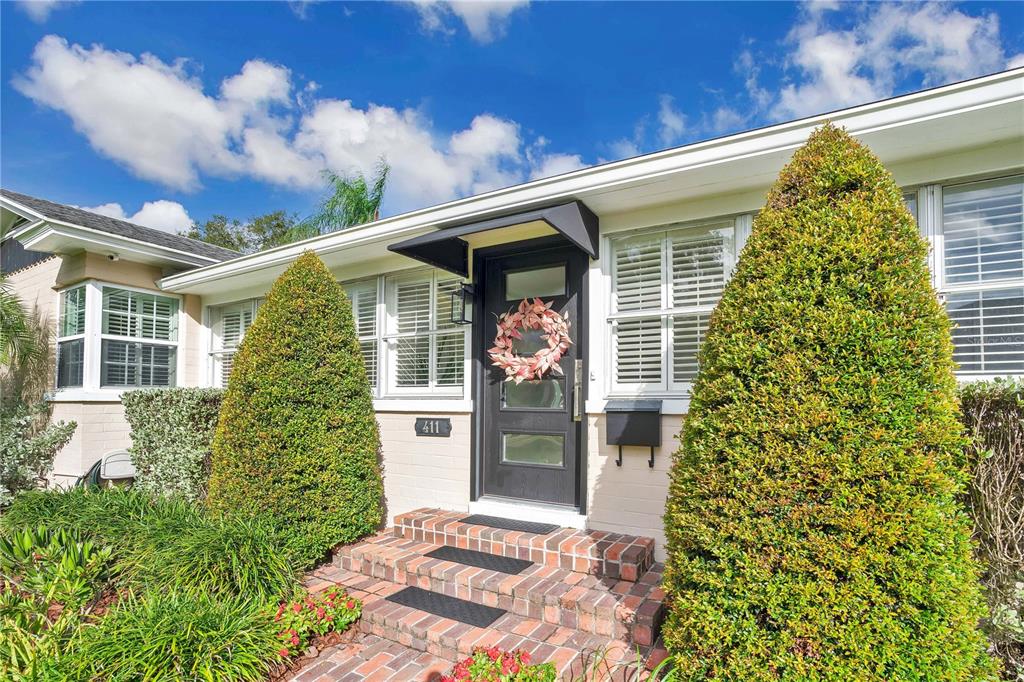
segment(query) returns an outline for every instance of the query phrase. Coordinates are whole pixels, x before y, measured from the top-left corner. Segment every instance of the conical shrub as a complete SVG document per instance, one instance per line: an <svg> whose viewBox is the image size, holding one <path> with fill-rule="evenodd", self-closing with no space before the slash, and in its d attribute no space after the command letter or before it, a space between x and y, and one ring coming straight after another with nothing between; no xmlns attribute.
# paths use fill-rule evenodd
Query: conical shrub
<svg viewBox="0 0 1024 682"><path fill-rule="evenodd" d="M382 482L378 459L380 444L369 385L357 339L350 302L328 269L314 253L306 252L275 282L236 354L213 442L208 504L215 509L233 512L269 514L280 525L300 563L314 562L335 544L353 541L373 531L381 521Z"/></svg>
<svg viewBox="0 0 1024 682"><path fill-rule="evenodd" d="M977 626L983 610L967 519L955 498L964 482L964 441L955 398L950 324L930 284L925 245L893 179L873 154L842 130L828 125L816 130L779 175L710 323L679 451L674 455L665 520L669 557L664 580L672 607L663 632L683 680L980 680L993 675Z"/></svg>

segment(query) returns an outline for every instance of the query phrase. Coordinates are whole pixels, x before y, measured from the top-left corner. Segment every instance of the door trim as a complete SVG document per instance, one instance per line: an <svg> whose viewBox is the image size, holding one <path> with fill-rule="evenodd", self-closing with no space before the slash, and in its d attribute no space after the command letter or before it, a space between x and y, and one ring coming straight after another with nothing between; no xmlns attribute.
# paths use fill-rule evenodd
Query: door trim
<svg viewBox="0 0 1024 682"><path fill-rule="evenodd" d="M482 289L477 292L474 304L474 320L471 333L471 358L473 415L471 421L470 508L477 503L500 501L507 509L510 505L522 507L524 511L532 508L566 511L573 510L585 520L588 501L588 416L586 410L582 409L582 423L578 434L579 461L577 476L579 506L546 505L528 500L517 501L482 495L483 488L481 460L484 454L483 437L484 374L487 366L484 356L484 321L480 315L483 297ZM489 259L564 247L571 244L561 237L556 235L475 250L472 255L473 283L478 284L483 280L485 263ZM575 333L574 342L580 350L583 362L582 395L578 398L585 406L588 392L590 367L588 330L589 312L589 266L580 283L579 319L574 323Z"/></svg>

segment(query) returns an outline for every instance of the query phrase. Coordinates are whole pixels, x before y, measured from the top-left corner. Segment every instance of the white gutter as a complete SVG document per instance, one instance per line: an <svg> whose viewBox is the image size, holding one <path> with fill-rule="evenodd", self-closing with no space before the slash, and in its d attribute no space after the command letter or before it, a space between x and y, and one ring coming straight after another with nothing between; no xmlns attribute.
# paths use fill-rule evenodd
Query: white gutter
<svg viewBox="0 0 1024 682"><path fill-rule="evenodd" d="M170 291L289 263L306 250L327 253L381 240L394 241L438 229L448 223L468 221L571 199L586 200L586 195L655 181L662 177L763 155L794 150L804 143L809 131L827 121L846 126L851 134L861 135L940 118L955 114L1024 100L1024 67L1013 70L871 103L623 160L590 167L413 211L367 224L164 278L158 282L162 288Z"/></svg>

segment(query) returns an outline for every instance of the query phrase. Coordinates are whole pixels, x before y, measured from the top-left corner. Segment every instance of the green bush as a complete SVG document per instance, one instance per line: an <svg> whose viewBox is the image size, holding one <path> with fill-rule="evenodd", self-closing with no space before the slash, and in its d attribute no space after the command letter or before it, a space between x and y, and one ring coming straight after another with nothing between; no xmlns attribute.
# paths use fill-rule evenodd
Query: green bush
<svg viewBox="0 0 1024 682"><path fill-rule="evenodd" d="M370 390L355 332L351 307L340 285L316 255L307 251L274 284L236 354L214 441L208 504L214 509L242 513L269 513L289 536L294 553L305 563L314 562L335 544L353 541L373 531L381 521L382 480L378 462L379 439Z"/></svg>
<svg viewBox="0 0 1024 682"><path fill-rule="evenodd" d="M665 520L669 556L664 583L672 603L664 637L683 679L764 680L979 680L992 678L993 668L977 625L985 612L971 549L969 522L957 496L965 482L964 432L958 420L949 322L932 289L925 260L927 249L894 181L872 153L841 130L828 125L816 131L780 173L710 323L679 451L674 455Z"/></svg>
<svg viewBox="0 0 1024 682"><path fill-rule="evenodd" d="M964 423L972 441L968 451L972 473L967 496L967 506L973 520L979 558L984 568L983 581L991 615L983 625L992 649L1002 660L1004 678L1008 680L1024 680L1024 382L1017 380L999 380L990 382L974 382L962 385L959 392Z"/></svg>
<svg viewBox="0 0 1024 682"><path fill-rule="evenodd" d="M94 681L174 680L180 682L198 682L242 680L266 680L269 670L269 662L275 659L278 644L274 624L264 604L235 598L212 599L206 596L186 596L162 592L151 592L139 598L130 597L116 606L95 625L81 630L68 655L58 663L59 678L70 681Z"/></svg>
<svg viewBox="0 0 1024 682"><path fill-rule="evenodd" d="M122 395L125 416L131 428L132 445L130 452L137 471L134 487L154 494L178 495L190 500L201 500L205 494L209 471L210 447L217 421L223 392L219 389L201 388L171 388L130 391Z"/></svg>
<svg viewBox="0 0 1024 682"><path fill-rule="evenodd" d="M75 422L48 424L48 410L45 403L29 407L19 403L0 407L0 509L9 504L18 492L42 486L50 473L56 453L70 440L77 426Z"/></svg>
<svg viewBox="0 0 1024 682"><path fill-rule="evenodd" d="M172 590L185 595L242 596L268 603L291 595L298 586L298 574L283 541L273 526L260 518L241 518L212 515L193 503L174 498L151 498L148 494L119 489L93 491L78 488L65 491L34 491L21 494L0 521L8 531L44 525L52 529L70 530L113 549L119 584L133 590Z"/></svg>

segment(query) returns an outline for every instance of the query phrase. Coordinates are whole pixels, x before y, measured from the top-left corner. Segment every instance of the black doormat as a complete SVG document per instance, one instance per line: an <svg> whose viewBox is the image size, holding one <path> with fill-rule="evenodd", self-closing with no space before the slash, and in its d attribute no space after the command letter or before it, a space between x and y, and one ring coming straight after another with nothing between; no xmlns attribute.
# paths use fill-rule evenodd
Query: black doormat
<svg viewBox="0 0 1024 682"><path fill-rule="evenodd" d="M416 587L407 587L387 597L386 600L442 617L484 628L488 627L507 612L504 610L445 595L432 592Z"/></svg>
<svg viewBox="0 0 1024 682"><path fill-rule="evenodd" d="M425 556L507 574L518 574L532 565L530 561L507 557L471 550L458 548L444 545L424 555Z"/></svg>
<svg viewBox="0 0 1024 682"><path fill-rule="evenodd" d="M546 535L558 529L558 525L533 522L477 514L473 514L460 520L461 523L479 525L508 530L524 532L542 535Z"/></svg>

